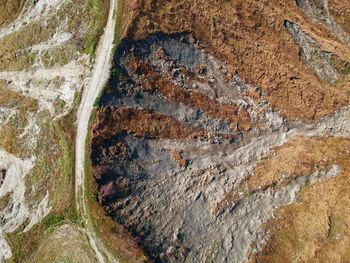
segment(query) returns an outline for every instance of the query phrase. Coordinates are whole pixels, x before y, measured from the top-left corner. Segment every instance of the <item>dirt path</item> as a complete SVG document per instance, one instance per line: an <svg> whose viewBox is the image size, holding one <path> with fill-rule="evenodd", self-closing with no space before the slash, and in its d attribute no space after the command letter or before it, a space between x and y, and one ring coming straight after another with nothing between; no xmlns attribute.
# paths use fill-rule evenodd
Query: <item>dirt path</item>
<svg viewBox="0 0 350 263"><path fill-rule="evenodd" d="M89 239L90 245L94 249L98 262L118 262L109 252L95 232L94 228L90 219L87 201L85 195L85 179L86 177L84 169L85 165L85 157L86 139L88 132L88 126L94 103L104 86L109 76L112 57L112 52L115 26L115 22L114 12L117 7L117 0L110 0L110 7L107 24L103 36L102 36L96 53L95 64L89 84L84 89L81 103L78 110L77 119L77 133L75 149L75 186L76 204L77 210L81 217L84 223L86 233Z"/></svg>

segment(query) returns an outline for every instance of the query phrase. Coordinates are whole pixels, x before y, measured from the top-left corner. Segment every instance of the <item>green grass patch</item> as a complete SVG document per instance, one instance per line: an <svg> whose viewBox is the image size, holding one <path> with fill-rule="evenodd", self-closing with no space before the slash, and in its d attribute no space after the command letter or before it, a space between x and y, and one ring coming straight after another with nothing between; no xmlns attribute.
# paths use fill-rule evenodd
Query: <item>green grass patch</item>
<svg viewBox="0 0 350 263"><path fill-rule="evenodd" d="M21 260L25 258L25 252L21 249L24 243L25 239L24 235L20 234L19 235L13 236L11 238L11 244L12 256L9 262L12 263L17 263Z"/></svg>
<svg viewBox="0 0 350 263"><path fill-rule="evenodd" d="M43 64L46 68L52 68L58 66L63 66L67 64L72 60L78 58L78 54L80 53L81 49L77 44L68 42L63 45L56 48L45 51L44 52L41 59Z"/></svg>
<svg viewBox="0 0 350 263"><path fill-rule="evenodd" d="M84 52L94 57L94 53L100 36L102 32L104 23L107 20L104 16L102 1L100 0L90 0L89 4L89 8L91 11L92 19L89 25L89 29L84 43Z"/></svg>
<svg viewBox="0 0 350 263"><path fill-rule="evenodd" d="M60 226L64 223L65 217L66 216L60 215L51 215L45 219L43 223L46 229L49 229Z"/></svg>
<svg viewBox="0 0 350 263"><path fill-rule="evenodd" d="M115 27L115 33L113 42L114 46L113 54L114 52L115 54L115 50L118 46L121 40L121 31L122 15L125 3L124 0L119 0L118 3L117 10L114 15L116 16L115 18L116 22Z"/></svg>
<svg viewBox="0 0 350 263"><path fill-rule="evenodd" d="M70 207L63 211L62 210L62 214L52 214L48 216L43 220L43 225L45 230L46 229L50 234L53 230L62 225L69 222L75 224L79 226L81 226L82 219L81 218L74 207Z"/></svg>
<svg viewBox="0 0 350 263"><path fill-rule="evenodd" d="M56 124L55 126L54 124L55 130L56 132L59 137L59 146L61 154L60 165L61 166L65 182L66 183L70 174L72 170L71 167L72 167L71 154L71 148L68 141L67 140L63 130L62 130L60 126Z"/></svg>
<svg viewBox="0 0 350 263"><path fill-rule="evenodd" d="M91 177L92 173L92 165L90 156L91 154L91 144L92 134L88 133L85 144L85 153L86 153L84 165L85 179L84 183L85 185L85 191L84 195L87 199L88 200L92 200L90 199L94 198L94 193L90 191L89 192L90 186L90 182L89 178ZM96 117L96 107L94 107L90 116L88 126L88 130L91 130L92 125Z"/></svg>

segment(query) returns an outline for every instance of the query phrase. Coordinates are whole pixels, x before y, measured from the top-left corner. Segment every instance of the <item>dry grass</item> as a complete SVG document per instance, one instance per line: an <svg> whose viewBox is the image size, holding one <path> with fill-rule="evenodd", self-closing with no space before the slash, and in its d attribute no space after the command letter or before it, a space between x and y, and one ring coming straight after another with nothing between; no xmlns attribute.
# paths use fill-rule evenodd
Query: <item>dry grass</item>
<svg viewBox="0 0 350 263"><path fill-rule="evenodd" d="M284 181L294 177L309 174L316 170L326 169L333 164L338 164L341 168L340 174L334 179L324 180L318 183L306 186L299 195L298 202L279 209L275 218L266 224L266 229L271 233L271 237L265 247L258 253L250 258L251 262L348 262L350 254L348 249L350 242L350 219L348 215L350 211L349 205L350 197L350 170L349 166L350 158L350 140L338 138L301 138L292 141L285 146L277 150L277 155L263 162L256 170L256 174L247 181L248 187L252 190L274 184L280 185Z"/></svg>
<svg viewBox="0 0 350 263"><path fill-rule="evenodd" d="M282 183L283 180L287 181L292 178L313 173L316 170L325 170L331 165L337 162L340 154L346 154L347 149L343 147L339 149L339 144L337 139L331 139L299 138L289 142L281 148L276 149L274 156L260 163L256 168L254 173L245 183L246 188L251 192L256 191L259 189L265 189L272 185L279 183Z"/></svg>
<svg viewBox="0 0 350 263"><path fill-rule="evenodd" d="M35 263L40 263L45 262L49 263L53 262L72 263L84 262L85 263L92 263L96 262L95 257L92 250L91 250L89 242L86 236L74 225L68 224L64 224L57 229L43 241L43 243L39 249L35 254L28 262Z"/></svg>
<svg viewBox="0 0 350 263"><path fill-rule="evenodd" d="M42 112L38 115L37 124L41 130L38 140L37 148L28 150L27 148L18 138L25 124L18 115L7 125L3 126L0 135L0 145L7 151L14 154L28 158L34 154L36 157L35 165L30 174L26 176L26 186L35 186L35 192L28 190L26 193L26 201L29 206L41 200L49 190L50 204L52 207L51 214L62 215L74 221L74 216L71 216L72 212L71 207L74 207L73 196L73 174L74 148L66 147L74 144L74 129L70 126L74 121L75 111L71 111L73 112L55 124L48 123L49 113ZM24 262L38 247L47 229L46 224L38 224L28 232L22 233L20 228L13 233L7 235L12 249L13 255L12 262Z"/></svg>
<svg viewBox="0 0 350 263"><path fill-rule="evenodd" d="M336 55L336 65L347 74L347 63L350 58L349 48L334 37L323 24L311 22L296 6L295 1L246 1L242 0L226 1L197 0L191 2L186 0L174 1L135 0L126 3L122 33L136 39L144 38L154 32L162 31L168 33L191 31L206 50L229 63L232 68L247 82L261 87L275 108L282 111L282 114L290 119L302 118L308 120L329 114L349 103L349 77L333 85L322 82L312 73L299 57L299 50L283 25L285 19L296 22L319 42L322 49L332 52ZM349 152L350 140L337 138L299 138L276 150L274 155L259 164L254 173L240 188L246 195L272 186L283 187L292 178L310 174L317 170L324 170L335 164L341 165L341 173L337 178L322 181L314 185L306 186L301 193L297 203L279 209L275 220L269 222L266 227L272 234L270 240L260 253L251 257L251 261L260 262L349 262L350 254L348 249L350 242L349 218L350 184ZM349 32L348 3L340 0L330 4L331 11L345 31ZM163 94L182 99L171 90L165 90L167 83L161 82L156 85L144 83L143 87L163 89ZM218 210L240 198L238 194L229 191ZM135 22L130 22L138 15Z"/></svg>
<svg viewBox="0 0 350 263"><path fill-rule="evenodd" d="M140 11L140 0L135 0L129 1L122 0L120 1L121 6L120 7L123 11L121 14L120 33L121 38L126 37L127 37L129 29L133 26L133 23Z"/></svg>
<svg viewBox="0 0 350 263"><path fill-rule="evenodd" d="M224 199L218 204L215 212L221 211L231 206L243 197L258 191L263 191L270 187L274 187L277 189L282 187L294 178L311 174L316 171L325 170L329 169L338 159L340 155L344 156L349 154L346 147L350 146L350 142L339 149L340 144L338 139L332 138L323 139L319 138L312 138L302 137L290 141L282 147L277 148L271 151L269 157L258 164L252 175L242 182L238 189L227 192Z"/></svg>
<svg viewBox="0 0 350 263"><path fill-rule="evenodd" d="M24 96L13 91L8 88L6 82L0 80L0 106L12 108L16 110L16 114L9 119L8 123L4 124L0 129L0 146L10 153L15 154L20 154L24 149L22 144L20 140L18 140L18 136L23 132L24 128L28 123L27 117L29 112L35 112L38 108L38 101L30 97ZM26 156L24 153L20 156Z"/></svg>
<svg viewBox="0 0 350 263"><path fill-rule="evenodd" d="M45 41L56 32L56 28L57 28L60 22L56 19L52 19L45 28L40 21L34 21L24 26L20 30L8 35L0 40L0 70L5 71L20 70L29 69L34 63L36 54L31 52L25 48L27 48Z"/></svg>
<svg viewBox="0 0 350 263"><path fill-rule="evenodd" d="M160 31L168 33L181 32L192 32L206 50L222 60L226 60L240 75L246 82L261 87L274 107L281 111L283 115L291 119L311 119L326 115L349 103L348 95L349 90L348 79L345 83L338 83L334 85L320 81L300 58L298 48L284 26L284 19L296 22L320 42L321 49L333 52L346 61L350 61L350 50L344 43L340 43L323 24L311 22L296 5L295 1L246 1L242 0L226 1L217 1L197 0L192 2L185 0L158 1L150 0L130 1L129 9L140 3L140 14L134 23L129 26L129 36L138 39L143 38L151 33ZM343 6L348 8L348 3L343 2ZM345 8L341 13L347 12Z"/></svg>
<svg viewBox="0 0 350 263"><path fill-rule="evenodd" d="M0 71L27 70L33 66L38 55L37 52L33 52L28 48L46 41L50 39L56 32L60 25L62 25L62 21L68 21L67 30L74 36L72 41L61 47L57 47L49 50L43 54L44 66L50 67L62 65L77 57L78 52L85 51L92 55L96 46L98 40L102 32L107 19L108 5L109 1L105 0L78 0L74 2L74 6L70 3L63 5L57 13L57 14L49 18L47 23L43 24L41 20L33 21L22 27L20 30L8 35L0 40Z"/></svg>
<svg viewBox="0 0 350 263"><path fill-rule="evenodd" d="M26 96L24 96L16 92L9 89L5 81L0 80L0 106L9 107L13 107L30 112L34 112L38 110L38 101L30 97Z"/></svg>
<svg viewBox="0 0 350 263"><path fill-rule="evenodd" d="M17 152L16 148L17 143L16 142L16 132L14 128L10 125L4 125L0 130L1 130L0 137L0 146L8 152L13 154Z"/></svg>
<svg viewBox="0 0 350 263"><path fill-rule="evenodd" d="M350 7L349 2L340 0L333 0L328 3L331 14L334 18L339 25L340 23L340 25L345 32L350 33Z"/></svg>
<svg viewBox="0 0 350 263"><path fill-rule="evenodd" d="M89 197L89 204L90 212L93 221L96 226L96 229L100 237L103 237L103 240L106 244L116 255L120 262L127 263L146 262L147 260L141 248L139 247L137 239L132 236L125 227L117 223L110 218L100 203L97 202L93 194ZM95 193L98 191L93 187L90 188L90 193ZM90 185L95 183L96 182L91 182Z"/></svg>
<svg viewBox="0 0 350 263"><path fill-rule="evenodd" d="M48 217L57 216L63 217L67 221L77 223L77 219L74 210L74 196L73 192L74 186L74 148L70 146L74 144L74 129L71 128L75 118L76 106L69 115L55 123L48 123L49 113L42 112L38 118L37 124L40 126L41 130L38 140L36 151L25 152L25 147L17 142L15 136L9 136L15 141L7 143L19 155L28 155L30 158L34 153L37 159L33 168L30 174L26 176L26 186L35 186L35 194L28 190L26 193L26 199L29 206L41 200L45 195L47 190L49 192L51 211ZM45 224L46 220L45 218L44 223L36 225L26 233L22 233L20 228L13 233L7 235L11 245L13 255L12 262L24 262L39 246L46 235L49 228L56 227L49 224ZM6 150L12 150L11 148Z"/></svg>
<svg viewBox="0 0 350 263"><path fill-rule="evenodd" d="M72 60L76 60L79 56L79 52L81 52L82 51L80 47L75 43L68 42L54 49L46 51L42 54L42 62L45 68L50 68L63 66L68 63Z"/></svg>
<svg viewBox="0 0 350 263"><path fill-rule="evenodd" d="M19 14L24 6L25 0L0 0L0 7L1 5L0 14L0 26L3 26L8 24L14 20Z"/></svg>
<svg viewBox="0 0 350 263"><path fill-rule="evenodd" d="M188 162L188 161L183 158L182 153L181 151L177 150L172 150L171 153L171 158L182 168L187 166Z"/></svg>
<svg viewBox="0 0 350 263"><path fill-rule="evenodd" d="M23 158L28 158L35 155L36 159L35 165L30 174L26 176L26 185L29 186L26 192L26 200L29 207L41 200L48 190L51 209L49 220L53 216L61 217L74 222L78 221L73 210L74 206L74 146L75 135L73 124L75 120L76 109L79 98L75 101L71 113L58 121L53 122L50 113L45 110L38 112L38 101L10 90L6 82L0 80L0 105L14 109L16 113L7 124L2 126L0 132L0 147L11 153ZM100 7L97 21L96 18L97 14L90 7L90 0L77 0L63 5L52 17L48 16L40 20L35 20L25 25L21 29L6 36L0 40L0 71L8 71L27 70L31 68L38 57L37 51L31 51L31 47L49 40L63 24L62 21L67 21L67 28L63 30L72 34L73 38L62 46L50 49L42 53L42 60L45 67L61 66L78 57L84 50L87 39L92 37L97 41L104 27L109 0L94 0ZM13 254L12 262L25 262L29 257L39 246L51 226L44 223L34 226L29 232L21 233L23 229L19 229L15 232L7 235ZM35 123L40 128L36 149L28 148L26 138L20 139L19 137L28 123L29 113L34 113ZM0 1L0 26L2 22L3 3L10 1ZM57 111L62 105L58 100L54 105ZM47 23L43 23L43 19L47 19ZM89 27L94 19L93 27ZM31 187L35 188L35 192L31 191ZM94 51L95 44L90 50ZM5 203L6 199L0 200Z"/></svg>
<svg viewBox="0 0 350 263"><path fill-rule="evenodd" d="M108 107L106 108L102 108L98 111L95 123L93 127L94 137L99 140L102 139L109 139L124 131L134 134L136 136L147 136L153 138L165 138L169 139L176 138L185 138L191 135L196 130L192 127L181 123L169 116L145 110L122 108L112 109Z"/></svg>

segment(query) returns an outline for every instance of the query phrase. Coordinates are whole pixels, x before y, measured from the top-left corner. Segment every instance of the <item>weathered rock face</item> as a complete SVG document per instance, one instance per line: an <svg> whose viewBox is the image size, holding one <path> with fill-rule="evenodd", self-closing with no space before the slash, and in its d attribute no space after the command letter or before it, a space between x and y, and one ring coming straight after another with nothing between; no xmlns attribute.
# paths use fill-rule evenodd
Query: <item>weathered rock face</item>
<svg viewBox="0 0 350 263"><path fill-rule="evenodd" d="M124 42L117 52L116 60L119 77L111 79L110 86L102 97L94 126L92 158L95 166L95 177L99 187L99 195L106 209L114 219L125 225L136 235L142 237L141 242L151 257L162 261L179 262L216 261L242 262L253 249L252 244L259 246L265 236L262 226L271 216L274 208L294 200L296 187L286 188L276 197L273 187L264 192L244 195L242 187L244 181L249 177L258 161L265 157L271 148L282 144L302 130L311 129L313 135L322 134L325 128L316 124L310 127L300 124L288 124L272 110L260 89L247 85L222 62L196 48L196 44L190 40L188 35L171 35L157 34L139 42Z"/></svg>
<svg viewBox="0 0 350 263"><path fill-rule="evenodd" d="M342 79L344 75L348 74L350 69L350 65L347 61L342 61L338 56L330 52L322 50L320 44L314 39L309 35L301 30L300 26L292 22L285 20L285 26L288 31L292 36L296 43L300 48L300 53L301 57L305 62L314 72L320 79L333 83L337 81ZM337 67L337 60L342 66L341 68Z"/></svg>
<svg viewBox="0 0 350 263"><path fill-rule="evenodd" d="M93 149L92 156L95 166L95 177L100 186L99 191L101 199L109 212L116 220L128 226L131 231L142 238L142 243L151 256L166 261L176 261L180 260L194 262L199 258L242 260L251 243L259 238L256 231L240 238L242 249L232 249L232 244L219 249L225 243L229 242L233 231L243 231L240 223L250 224L244 211L250 206L245 200L234 215L228 211L236 206L232 202L226 209L220 205L225 197L225 193L239 186L240 182L247 176L253 165L265 152L264 145L268 148L284 141L279 131L270 138L270 133L274 130L283 131L283 121L270 107L258 88L247 85L222 62L198 49L187 35L171 35L157 34L139 42L126 42L121 45L115 58L121 75L110 82L111 86L101 98L101 107L98 112L94 126ZM266 133L266 137L256 144L247 145L246 150L239 149L239 143L246 144L247 137ZM261 227L260 214L265 217L268 210L253 211L256 207L250 211L257 217L252 227L257 230ZM273 204L266 200L268 208ZM261 198L257 196L255 202Z"/></svg>
<svg viewBox="0 0 350 263"><path fill-rule="evenodd" d="M236 262L277 260L279 255L274 255L279 239L269 235L279 228L265 228L276 213L281 226L286 227L284 214L279 208L296 201L299 193L327 182L333 186L329 200L335 200L341 183L346 183L348 170L343 166L350 157L344 146L349 144L349 139L309 138L316 136L350 136L349 109L336 110L348 103L346 98L350 58L344 31L330 32L335 25L342 27L332 18L326 2L305 1L286 3L271 1L197 1L191 6L187 1L173 2L134 1L132 5L139 12L135 23L129 31L129 38L121 42L115 57L115 70L101 99L93 127L92 158L99 199L111 217L128 228L138 238L151 259L162 262ZM290 246L282 247L279 251L297 250L290 238ZM319 239L308 240L313 248L320 247ZM291 222L296 224L303 216L298 214ZM314 196L307 202L317 202L317 195L313 191ZM220 12L225 8L236 12ZM173 21L182 21L177 28ZM159 30L170 33L152 33ZM325 217L323 209L318 216ZM302 229L298 233L302 240Z"/></svg>
<svg viewBox="0 0 350 263"><path fill-rule="evenodd" d="M349 37L342 27L335 21L331 12L328 5L328 0L297 0L297 4L310 18L323 24L330 29L332 33L341 41L349 44ZM338 3L337 7L343 9ZM333 5L337 3L333 3Z"/></svg>

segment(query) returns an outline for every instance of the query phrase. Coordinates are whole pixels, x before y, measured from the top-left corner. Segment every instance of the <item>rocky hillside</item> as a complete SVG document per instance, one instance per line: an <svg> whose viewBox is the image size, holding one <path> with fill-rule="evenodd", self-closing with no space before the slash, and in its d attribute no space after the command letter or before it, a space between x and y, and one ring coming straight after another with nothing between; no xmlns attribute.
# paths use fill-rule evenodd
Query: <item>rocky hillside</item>
<svg viewBox="0 0 350 263"><path fill-rule="evenodd" d="M115 53L114 68L107 86L101 97L92 132L91 153L97 198L109 216L117 222L125 226L143 248L151 260L167 262L302 262L314 260L318 262L347 262L348 256L350 218L347 213L350 197L348 188L350 175L347 164L349 160L350 113L349 104L350 43L349 4L344 1L310 0L286 1L197 0L190 2L186 0L172 1L135 0L125 4L121 28L124 37Z"/></svg>

